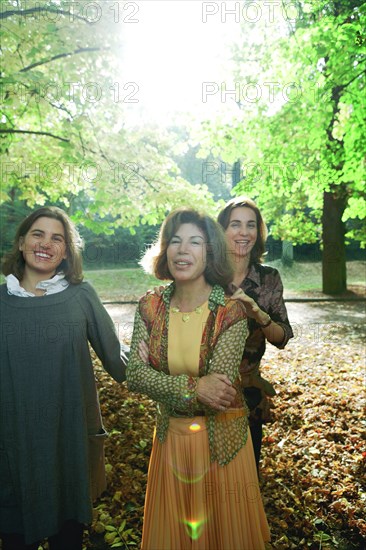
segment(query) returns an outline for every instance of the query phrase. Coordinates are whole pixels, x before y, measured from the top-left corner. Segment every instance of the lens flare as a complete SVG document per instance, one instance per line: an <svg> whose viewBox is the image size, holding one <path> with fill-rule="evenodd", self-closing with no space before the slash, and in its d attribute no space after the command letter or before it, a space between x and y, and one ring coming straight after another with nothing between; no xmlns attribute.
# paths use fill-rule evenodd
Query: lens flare
<svg viewBox="0 0 366 550"><path fill-rule="evenodd" d="M202 534L204 525L205 524L205 520L183 520L183 524L185 525L186 532L189 537L193 540L198 540Z"/></svg>
<svg viewBox="0 0 366 550"><path fill-rule="evenodd" d="M196 423L192 423L189 428L192 432L198 432L201 428L200 424Z"/></svg>
<svg viewBox="0 0 366 550"><path fill-rule="evenodd" d="M208 466L207 469L206 469L200 472L194 472L190 471L186 473L183 471L178 469L178 467L171 465L172 470L174 475L180 482L188 484L192 484L200 482L205 476L209 468Z"/></svg>

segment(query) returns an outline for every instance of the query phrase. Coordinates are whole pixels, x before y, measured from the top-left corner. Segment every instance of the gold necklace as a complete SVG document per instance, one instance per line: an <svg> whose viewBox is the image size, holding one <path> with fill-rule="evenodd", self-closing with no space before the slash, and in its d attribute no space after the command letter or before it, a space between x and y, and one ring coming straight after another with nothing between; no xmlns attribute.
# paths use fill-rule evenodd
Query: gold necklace
<svg viewBox="0 0 366 550"><path fill-rule="evenodd" d="M182 321L185 322L189 321L191 313L196 313L197 315L201 314L203 310L202 306L197 306L194 310L193 312L181 312L179 308L180 307L171 307L172 314L173 313L182 313Z"/></svg>

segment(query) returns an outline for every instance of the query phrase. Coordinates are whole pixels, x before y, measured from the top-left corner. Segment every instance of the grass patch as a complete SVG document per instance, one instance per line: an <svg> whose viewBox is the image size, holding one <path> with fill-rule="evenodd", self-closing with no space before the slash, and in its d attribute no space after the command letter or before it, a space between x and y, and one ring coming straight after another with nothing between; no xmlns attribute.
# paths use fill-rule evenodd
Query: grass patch
<svg viewBox="0 0 366 550"><path fill-rule="evenodd" d="M148 290L162 283L153 277L144 273L141 268L124 268L111 270L105 269L89 271L85 271L85 279L89 281L94 287L100 296L102 300L121 300L136 299ZM321 291L322 287L322 270L320 262L295 262L292 267L283 266L280 260L268 264L278 269L281 275L287 297L297 292L316 291ZM366 280L366 262L358 261L347 262L347 277L348 285L360 285L365 286Z"/></svg>
<svg viewBox="0 0 366 550"><path fill-rule="evenodd" d="M105 269L85 271L85 279L92 284L102 300L134 300L144 294L148 289L152 289L161 283L155 277L148 275L140 268L123 268L119 269Z"/></svg>
<svg viewBox="0 0 366 550"><path fill-rule="evenodd" d="M143 272L142 268L121 268L119 269L111 269L85 270L85 279L93 285L103 301L135 300L149 290L162 283L155 278ZM322 287L322 271L321 262L295 262L291 267L283 266L280 260L267 263L279 270L285 289L285 295L290 296L298 292L321 291ZM366 286L366 261L349 261L347 265L347 285ZM6 280L1 274L0 279L1 284Z"/></svg>
<svg viewBox="0 0 366 550"><path fill-rule="evenodd" d="M280 273L286 291L317 291L321 291L322 287L322 266L321 262L295 262L291 267L283 266L281 260L277 260L268 264L277 269ZM347 285L361 285L365 286L366 282L366 262L362 261L351 261L347 263Z"/></svg>

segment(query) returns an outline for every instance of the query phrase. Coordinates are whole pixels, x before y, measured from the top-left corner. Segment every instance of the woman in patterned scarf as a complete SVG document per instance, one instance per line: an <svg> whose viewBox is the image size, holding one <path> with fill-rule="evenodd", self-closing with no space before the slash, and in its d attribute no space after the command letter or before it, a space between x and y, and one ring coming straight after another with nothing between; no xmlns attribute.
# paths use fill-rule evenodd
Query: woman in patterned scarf
<svg viewBox="0 0 366 550"><path fill-rule="evenodd" d="M233 270L228 258L225 237L219 225L210 218L190 209L179 209L168 216L161 229L159 239L144 259L145 268L149 259L151 270L160 280L173 280L160 294L149 292L140 299L136 313L127 378L129 389L147 395L157 402L157 422L149 468L142 541L142 550L184 550L192 549L239 550L261 550L270 536L259 491L255 462L247 418L248 412L240 386L239 368L247 334L246 315L241 301L226 298L223 288L233 280ZM143 340L148 346L148 361L144 363L139 354L139 343Z"/></svg>

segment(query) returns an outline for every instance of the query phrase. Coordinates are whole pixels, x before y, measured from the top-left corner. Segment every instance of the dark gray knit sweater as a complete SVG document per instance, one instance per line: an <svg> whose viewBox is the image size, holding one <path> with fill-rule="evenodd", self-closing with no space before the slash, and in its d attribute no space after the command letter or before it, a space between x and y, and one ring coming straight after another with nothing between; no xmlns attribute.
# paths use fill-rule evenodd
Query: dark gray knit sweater
<svg viewBox="0 0 366 550"><path fill-rule="evenodd" d="M104 367L114 379L120 382L125 379L125 363L121 358L119 342L111 320L93 288L87 283L71 286L59 293L43 297L25 298L7 294L6 285L0 285L0 311L1 333L0 374L0 533L23 533L28 544L57 533L64 521L72 519L82 523L90 523L92 519L92 499L104 489L104 459L103 446L105 434L102 424L89 346L89 342L101 360Z"/></svg>

